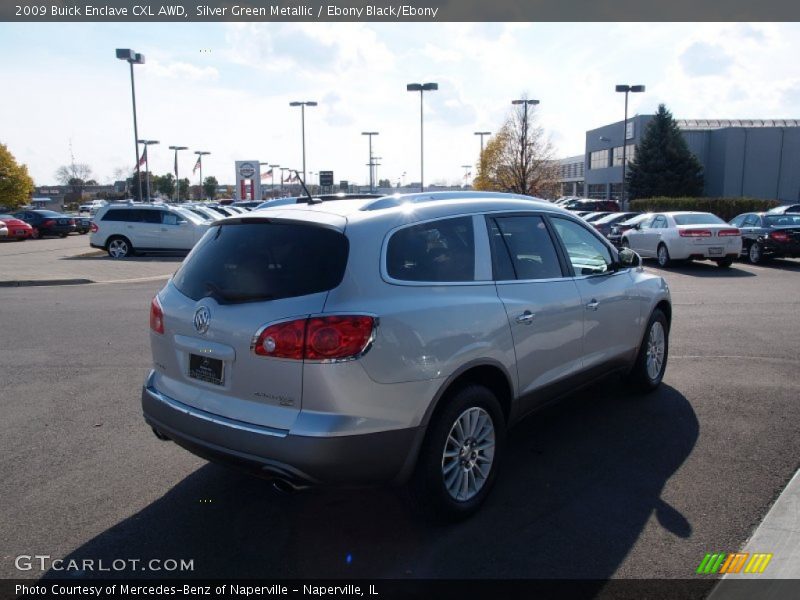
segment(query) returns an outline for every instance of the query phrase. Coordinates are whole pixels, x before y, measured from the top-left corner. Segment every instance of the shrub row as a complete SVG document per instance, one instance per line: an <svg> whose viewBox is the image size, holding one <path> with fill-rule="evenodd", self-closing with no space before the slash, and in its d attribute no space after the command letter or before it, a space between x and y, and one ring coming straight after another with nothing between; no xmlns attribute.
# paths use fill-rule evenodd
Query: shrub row
<svg viewBox="0 0 800 600"><path fill-rule="evenodd" d="M688 211L710 212L727 221L742 213L765 211L782 204L774 200L764 200L752 198L743 198L683 197L679 198L661 197L638 199L631 201L631 210L645 212Z"/></svg>

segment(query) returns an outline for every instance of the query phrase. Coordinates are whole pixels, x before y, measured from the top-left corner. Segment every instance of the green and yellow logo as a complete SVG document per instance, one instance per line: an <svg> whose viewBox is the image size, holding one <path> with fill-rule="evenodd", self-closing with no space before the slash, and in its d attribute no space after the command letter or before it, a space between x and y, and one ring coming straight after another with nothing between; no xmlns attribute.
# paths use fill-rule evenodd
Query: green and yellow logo
<svg viewBox="0 0 800 600"><path fill-rule="evenodd" d="M740 553L707 553L696 570L696 574L732 574L745 573L758 574L763 573L773 556L773 553Z"/></svg>

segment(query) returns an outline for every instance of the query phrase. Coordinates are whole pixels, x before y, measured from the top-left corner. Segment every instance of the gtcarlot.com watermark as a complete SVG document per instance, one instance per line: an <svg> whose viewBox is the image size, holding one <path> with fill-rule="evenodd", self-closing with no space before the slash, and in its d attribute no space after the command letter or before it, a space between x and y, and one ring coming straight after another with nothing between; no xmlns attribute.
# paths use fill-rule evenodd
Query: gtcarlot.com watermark
<svg viewBox="0 0 800 600"><path fill-rule="evenodd" d="M87 558L81 559L71 558L67 559L53 558L49 555L36 554L34 555L19 555L15 557L14 564L16 569L20 571L47 571L64 572L65 574L87 572L123 572L128 571L151 572L187 572L194 571L194 559L153 558L149 559L125 558L109 559L93 559Z"/></svg>

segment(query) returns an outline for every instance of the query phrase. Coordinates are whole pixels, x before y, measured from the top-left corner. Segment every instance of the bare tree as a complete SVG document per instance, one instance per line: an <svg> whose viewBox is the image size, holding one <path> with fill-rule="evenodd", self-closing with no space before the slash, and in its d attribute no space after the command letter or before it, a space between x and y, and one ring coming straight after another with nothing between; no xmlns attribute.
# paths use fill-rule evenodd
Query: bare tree
<svg viewBox="0 0 800 600"><path fill-rule="evenodd" d="M554 150L542 127L537 122L535 110L526 102L514 106L500 129L488 142L481 156L477 176L474 181L475 190L500 191L543 197L552 197L556 195L559 183L559 164L554 158Z"/></svg>

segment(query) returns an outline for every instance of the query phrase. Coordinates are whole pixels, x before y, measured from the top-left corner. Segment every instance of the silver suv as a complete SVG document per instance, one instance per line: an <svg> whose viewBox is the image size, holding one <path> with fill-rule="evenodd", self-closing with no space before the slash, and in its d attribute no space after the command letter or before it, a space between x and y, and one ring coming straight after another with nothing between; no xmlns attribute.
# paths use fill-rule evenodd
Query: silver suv
<svg viewBox="0 0 800 600"><path fill-rule="evenodd" d="M671 309L669 289L662 278L642 270L638 255L628 249L618 251L580 219L548 202L499 194L478 193L430 194L310 203L255 211L214 224L151 303L150 322L153 366L142 391L143 416L160 439L170 439L203 458L245 467L284 486L402 484L422 509L452 519L473 513L488 495L501 461L507 428L547 402L611 372L622 372L646 391L660 385L667 362Z"/></svg>

